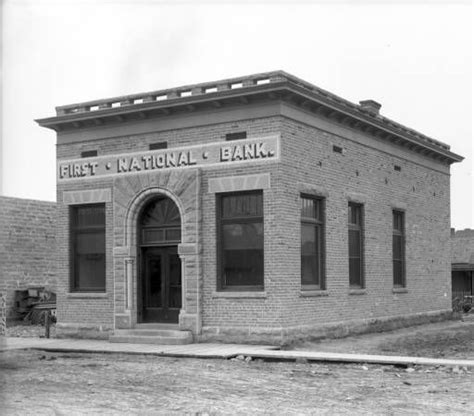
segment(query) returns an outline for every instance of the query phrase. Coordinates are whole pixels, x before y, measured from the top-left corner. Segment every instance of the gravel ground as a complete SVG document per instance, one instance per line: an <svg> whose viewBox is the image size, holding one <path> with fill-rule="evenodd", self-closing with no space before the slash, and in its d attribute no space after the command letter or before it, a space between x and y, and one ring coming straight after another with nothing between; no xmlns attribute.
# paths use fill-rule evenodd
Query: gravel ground
<svg viewBox="0 0 474 416"><path fill-rule="evenodd" d="M288 415L337 414L417 414L421 415L446 414L474 414L474 372L458 368L398 368L391 366L339 364L308 364L254 361L180 359L141 355L49 353L34 351L9 351L0 354L0 400L3 404L2 415L139 415L247 415L251 414Z"/></svg>

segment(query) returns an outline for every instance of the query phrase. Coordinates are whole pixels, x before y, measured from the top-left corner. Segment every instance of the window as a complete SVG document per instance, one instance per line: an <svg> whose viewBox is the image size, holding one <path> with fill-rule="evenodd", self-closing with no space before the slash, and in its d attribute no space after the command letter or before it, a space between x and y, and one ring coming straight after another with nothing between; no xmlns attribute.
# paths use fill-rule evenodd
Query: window
<svg viewBox="0 0 474 416"><path fill-rule="evenodd" d="M246 130L241 132L227 133L225 136L226 141L238 140L245 139L247 138L247 134Z"/></svg>
<svg viewBox="0 0 474 416"><path fill-rule="evenodd" d="M166 142L162 142L150 143L149 146L149 150L154 150L167 149L167 142L165 141Z"/></svg>
<svg viewBox="0 0 474 416"><path fill-rule="evenodd" d="M181 219L178 207L170 198L165 197L161 197L155 199L148 203L141 215L140 224L141 227L140 242L142 246L149 245L173 245L181 242Z"/></svg>
<svg viewBox="0 0 474 416"><path fill-rule="evenodd" d="M222 290L262 290L264 283L264 258L263 201L262 191L257 192L246 192L218 195L217 199L218 213L218 288Z"/></svg>
<svg viewBox="0 0 474 416"><path fill-rule="evenodd" d="M72 267L72 291L105 291L105 204L99 204L97 205L91 205L75 206L71 208L72 212L71 219Z"/></svg>
<svg viewBox="0 0 474 416"><path fill-rule="evenodd" d="M98 155L98 154L97 150L88 150L90 151L85 151L81 152L81 158L83 158L94 157Z"/></svg>
<svg viewBox="0 0 474 416"><path fill-rule="evenodd" d="M323 203L322 199L302 195L301 200L301 285L308 289L324 289L324 283L323 274L324 272L324 261L323 228L324 222Z"/></svg>
<svg viewBox="0 0 474 416"><path fill-rule="evenodd" d="M349 202L348 207L348 234L349 256L349 279L350 287L357 288L362 288L364 284L363 267L363 230L362 205Z"/></svg>
<svg viewBox="0 0 474 416"><path fill-rule="evenodd" d="M405 280L405 254L404 221L404 213L400 211L393 211L393 244L392 248L393 252L393 279L394 287L405 287L406 284Z"/></svg>

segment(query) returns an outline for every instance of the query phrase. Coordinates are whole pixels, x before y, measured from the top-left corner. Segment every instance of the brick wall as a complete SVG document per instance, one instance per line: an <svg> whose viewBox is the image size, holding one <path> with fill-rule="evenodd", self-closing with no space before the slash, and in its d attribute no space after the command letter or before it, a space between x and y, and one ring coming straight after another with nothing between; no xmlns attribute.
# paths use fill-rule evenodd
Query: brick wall
<svg viewBox="0 0 474 416"><path fill-rule="evenodd" d="M349 136L336 128L332 133L289 119L283 125L282 161L279 171L278 217L287 219L279 228L278 237L282 243L281 254L274 278L280 281L279 294L283 306L292 312L284 315L284 323L289 326L310 325L393 316L446 310L450 308L450 299L449 218L449 178L445 166L435 166L426 159L393 146L390 153L383 152ZM325 296L303 297L300 291L300 222L299 218L300 190L312 187L325 198L326 290ZM363 290L352 291L349 286L347 207L349 201L362 203L364 208L364 256L365 286ZM395 208L405 211L406 256L406 290L394 290L392 272L392 211ZM343 147L342 154L333 151L333 145ZM401 171L394 171L394 165L401 166Z"/></svg>
<svg viewBox="0 0 474 416"><path fill-rule="evenodd" d="M56 244L56 224L57 208L56 203L43 201L4 197L0 197L0 291L6 292L7 317L13 317L12 307L13 303L14 291L18 289L24 289L30 286L43 286L53 291L56 291L56 263L57 259Z"/></svg>
<svg viewBox="0 0 474 416"><path fill-rule="evenodd" d="M450 306L449 232L449 177L444 166L436 166L427 159L393 147L390 154L345 138L342 131L337 134L327 132L290 119L281 119L269 124L282 133L282 161L275 166L260 164L240 170L206 171L203 175L203 270L204 282L203 325L214 335L221 333L223 338L240 330L248 336L259 329L277 334L277 328L316 327L334 323L390 317L449 310ZM206 194L208 178L220 176L250 174L270 171L272 188L264 191L265 263L265 294L260 298L222 298L216 295L216 246L215 195ZM311 192L313 188L316 195L324 194L326 209L326 290L309 295L301 291L300 260L300 191ZM350 290L348 271L347 203L351 200L363 203L365 215L364 239L365 267L365 287L361 290ZM394 290L392 272L392 208L403 209L406 217L406 289ZM344 148L343 154L333 152L333 143ZM394 165L401 166L401 171L394 171ZM268 124L269 120L260 121Z"/></svg>
<svg viewBox="0 0 474 416"><path fill-rule="evenodd" d="M71 333L65 331L61 334L61 326L79 326L82 332L87 332L91 328L98 329L103 336L113 326L114 265L113 256L113 207L111 202L105 203L106 213L106 272L105 281L106 291L102 293L91 294L85 293L71 293L71 273L70 254L71 246L69 223L70 225L70 206L62 203L64 189L70 191L96 189L112 189L113 181L109 179L70 184L66 187L58 185L57 190L58 212L57 224L58 260L57 265L59 278L57 284L57 319L58 335L75 335L76 329Z"/></svg>
<svg viewBox="0 0 474 416"><path fill-rule="evenodd" d="M252 334L282 337L289 329L316 328L329 324L442 312L450 309L449 206L449 167L393 144L382 143L373 138L329 122L319 123L315 116L305 117L303 112L295 113L287 109L286 115L248 119L202 126L150 132L138 135L107 137L107 132L93 134L104 137L93 140L58 140L58 159L78 158L81 151L97 149L100 155L147 151L149 143L167 141L169 148L224 140L226 133L245 130L249 138L281 133L281 162L257 163L222 169L211 167L200 170L200 250L201 308L204 337L214 338L249 340ZM226 297L216 292L216 195L209 192L208 182L211 178L270 173L271 189L264 189L264 247L265 289L261 296ZM58 321L66 325L112 327L118 299L123 304L122 285L123 263L113 263L114 248L122 243L114 237L114 230L125 225L117 213L123 211L138 192L153 183L163 183L167 173L153 172L127 177L72 181L58 186L58 201L62 201L64 191L106 188L121 195L113 195L112 202L107 202L106 247L107 262L106 293L99 297L69 294L69 278L60 279ZM326 290L308 296L301 291L300 260L300 195L302 191L324 195L326 207ZM364 204L364 226L365 288L357 291L350 291L348 272L347 205L350 200ZM406 289L394 291L392 273L392 212L394 208L404 210L406 220ZM68 206L61 206L59 212L59 275L69 276L68 220ZM343 154L333 152L333 144L343 147ZM400 171L394 171L394 165L400 166Z"/></svg>

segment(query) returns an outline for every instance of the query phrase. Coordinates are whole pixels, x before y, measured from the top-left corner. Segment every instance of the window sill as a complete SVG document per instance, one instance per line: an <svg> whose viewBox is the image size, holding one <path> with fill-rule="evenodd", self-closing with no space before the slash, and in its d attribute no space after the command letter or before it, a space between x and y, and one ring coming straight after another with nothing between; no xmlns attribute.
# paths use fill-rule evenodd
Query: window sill
<svg viewBox="0 0 474 416"><path fill-rule="evenodd" d="M396 287L392 289L392 292L395 293L408 293L408 289L404 287Z"/></svg>
<svg viewBox="0 0 474 416"><path fill-rule="evenodd" d="M304 290L304 289L300 291L300 297L319 297L328 296L329 294L327 290L320 290L322 289L316 290Z"/></svg>
<svg viewBox="0 0 474 416"><path fill-rule="evenodd" d="M102 299L107 298L108 294L105 292L71 292L67 293L67 298L88 299L94 298L97 299Z"/></svg>
<svg viewBox="0 0 474 416"><path fill-rule="evenodd" d="M212 298L266 298L267 296L266 292L248 291L224 291L220 292L213 292L212 294Z"/></svg>
<svg viewBox="0 0 474 416"><path fill-rule="evenodd" d="M349 290L349 295L363 295L367 294L367 292L365 288L353 288Z"/></svg>

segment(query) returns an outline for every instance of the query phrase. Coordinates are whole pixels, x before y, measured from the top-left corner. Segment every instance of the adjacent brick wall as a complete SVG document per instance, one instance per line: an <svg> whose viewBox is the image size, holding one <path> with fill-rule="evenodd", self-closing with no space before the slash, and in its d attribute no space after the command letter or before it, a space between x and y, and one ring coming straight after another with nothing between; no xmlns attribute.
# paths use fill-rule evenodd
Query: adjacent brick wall
<svg viewBox="0 0 474 416"><path fill-rule="evenodd" d="M56 203L43 201L4 197L0 197L0 291L6 292L6 306L8 319L13 317L13 309L14 291L18 289L25 289L29 286L42 286L56 292L56 264L57 258L56 231L57 208Z"/></svg>

